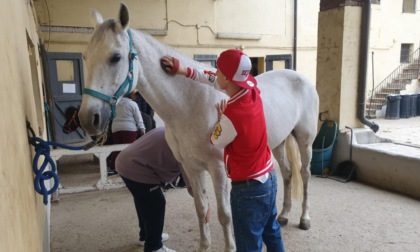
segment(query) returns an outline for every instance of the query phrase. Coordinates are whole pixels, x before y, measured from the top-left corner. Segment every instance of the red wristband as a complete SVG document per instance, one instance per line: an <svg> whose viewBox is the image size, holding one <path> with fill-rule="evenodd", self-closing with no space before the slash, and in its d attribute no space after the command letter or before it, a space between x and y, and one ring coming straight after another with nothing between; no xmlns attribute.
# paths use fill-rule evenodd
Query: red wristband
<svg viewBox="0 0 420 252"><path fill-rule="evenodd" d="M178 59L174 57L172 57L173 66L171 70L171 74L175 74L177 73L179 69L180 63Z"/></svg>

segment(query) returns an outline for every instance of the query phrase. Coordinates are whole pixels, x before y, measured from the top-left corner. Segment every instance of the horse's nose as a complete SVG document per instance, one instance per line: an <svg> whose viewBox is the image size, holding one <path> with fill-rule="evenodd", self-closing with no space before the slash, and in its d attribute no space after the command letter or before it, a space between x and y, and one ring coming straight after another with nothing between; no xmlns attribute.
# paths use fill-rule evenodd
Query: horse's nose
<svg viewBox="0 0 420 252"><path fill-rule="evenodd" d="M100 115L97 113L94 114L93 123L94 127L98 128L100 124Z"/></svg>

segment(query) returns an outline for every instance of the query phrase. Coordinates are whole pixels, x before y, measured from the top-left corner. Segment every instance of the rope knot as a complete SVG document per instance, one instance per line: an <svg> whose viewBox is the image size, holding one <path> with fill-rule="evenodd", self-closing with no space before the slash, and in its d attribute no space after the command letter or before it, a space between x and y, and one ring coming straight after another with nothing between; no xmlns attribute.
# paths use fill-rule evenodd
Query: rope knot
<svg viewBox="0 0 420 252"><path fill-rule="evenodd" d="M54 193L58 189L59 183L59 179L57 173L56 165L54 161L50 155L50 146L63 148L71 150L86 150L92 147L96 144L96 141L92 141L84 146L70 146L58 143L46 141L38 137L37 138L29 124L28 129L32 133L32 137L29 137L29 143L34 146L36 154L35 154L32 165L33 171L35 174L34 185L35 191L43 196L43 201L44 205L48 205L48 196ZM43 155L43 161L40 167L38 167L39 159ZM51 169L46 171L47 165L50 165ZM50 180L53 179L54 186L51 186ZM48 191L47 188L52 188Z"/></svg>
<svg viewBox="0 0 420 252"><path fill-rule="evenodd" d="M37 137L32 137L31 139L34 144L36 154L33 160L33 171L35 174L34 185L35 191L42 195L43 195L43 201L44 205L48 205L48 196L54 193L58 188L59 184L59 180L58 176L56 172L56 167L55 163L50 156L50 148L48 143L42 139ZM38 167L39 159L41 155L44 157L44 161L42 163L40 167ZM52 170L44 171L49 163ZM51 186L49 179L53 179L54 186ZM50 190L47 190L47 186L51 188ZM48 182L48 186L44 183Z"/></svg>

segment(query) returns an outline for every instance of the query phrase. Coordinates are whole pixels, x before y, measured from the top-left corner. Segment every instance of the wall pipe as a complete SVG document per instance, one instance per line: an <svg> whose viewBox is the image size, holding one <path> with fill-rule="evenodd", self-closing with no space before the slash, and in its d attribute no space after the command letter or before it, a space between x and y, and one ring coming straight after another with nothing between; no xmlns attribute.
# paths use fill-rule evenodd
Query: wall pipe
<svg viewBox="0 0 420 252"><path fill-rule="evenodd" d="M360 44L359 64L358 87L358 93L357 102L358 106L357 111L357 118L365 125L371 128L375 133L379 130L379 126L373 122L366 119L365 114L366 87L367 65L368 60L369 40L370 25L371 5L371 0L365 0L362 11L362 22Z"/></svg>
<svg viewBox="0 0 420 252"><path fill-rule="evenodd" d="M374 90L374 53L372 50L372 58L371 56L372 60L372 86L370 99L369 106L369 110L371 113L372 98L373 100ZM370 116L368 112L367 118L370 119L374 118Z"/></svg>
<svg viewBox="0 0 420 252"><path fill-rule="evenodd" d="M295 70L296 72L297 52L297 0L294 0L294 30L293 53L293 70Z"/></svg>

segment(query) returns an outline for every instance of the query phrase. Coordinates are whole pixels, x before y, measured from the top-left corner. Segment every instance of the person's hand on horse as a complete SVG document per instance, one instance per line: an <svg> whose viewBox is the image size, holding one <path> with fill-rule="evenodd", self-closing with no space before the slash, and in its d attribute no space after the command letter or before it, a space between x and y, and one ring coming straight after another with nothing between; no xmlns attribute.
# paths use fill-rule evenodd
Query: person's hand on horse
<svg viewBox="0 0 420 252"><path fill-rule="evenodd" d="M226 108L227 104L227 102L224 98L221 102L216 104L216 106L218 114L218 119L220 122L220 119L223 113Z"/></svg>
<svg viewBox="0 0 420 252"><path fill-rule="evenodd" d="M177 58L168 55L164 55L160 60L160 64L162 69L167 73L173 75L179 74L182 75L186 75L187 73L187 68L182 66Z"/></svg>

